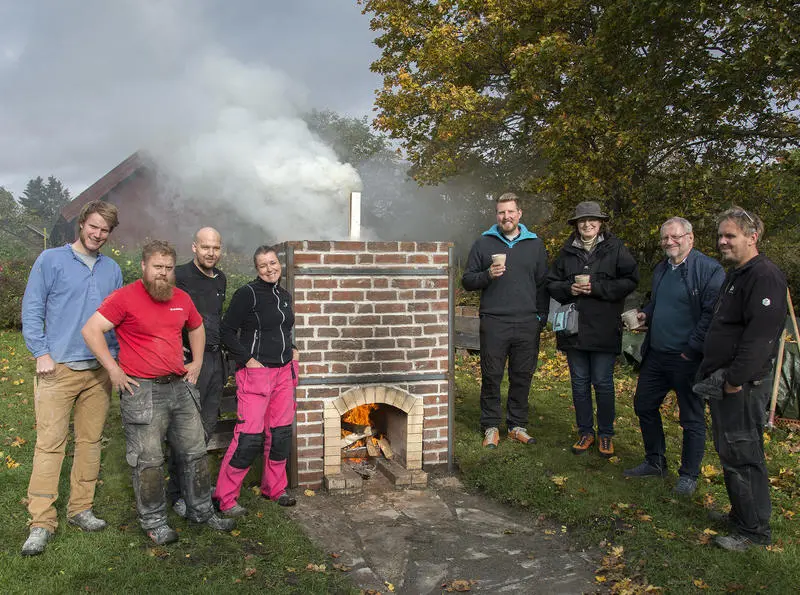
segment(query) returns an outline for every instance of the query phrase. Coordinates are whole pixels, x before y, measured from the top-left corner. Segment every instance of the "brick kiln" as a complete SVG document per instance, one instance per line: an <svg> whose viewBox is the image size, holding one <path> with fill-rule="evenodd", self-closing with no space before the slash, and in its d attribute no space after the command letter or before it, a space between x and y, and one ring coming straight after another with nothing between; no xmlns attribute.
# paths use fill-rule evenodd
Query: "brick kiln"
<svg viewBox="0 0 800 595"><path fill-rule="evenodd" d="M353 439L365 433L367 457L397 485L426 485L426 470L451 465L452 447L452 270L452 244L439 242L299 241L284 243L285 285L294 297L296 343L301 353L300 382L297 391L296 441L290 473L291 485L316 488L324 484L329 490L352 492L359 491L362 478L343 463L343 447L352 448ZM355 424L348 421L350 412L366 406L370 422Z"/></svg>

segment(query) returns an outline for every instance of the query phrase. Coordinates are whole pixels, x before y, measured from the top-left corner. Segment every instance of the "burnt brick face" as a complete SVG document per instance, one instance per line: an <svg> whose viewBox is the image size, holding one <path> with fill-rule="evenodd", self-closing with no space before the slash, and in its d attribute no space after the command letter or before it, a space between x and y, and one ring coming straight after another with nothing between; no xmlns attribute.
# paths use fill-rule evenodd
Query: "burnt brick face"
<svg viewBox="0 0 800 595"><path fill-rule="evenodd" d="M335 448L324 443L325 425L331 422L329 414L331 404L348 391L359 386L390 386L375 381L375 375L409 376L409 380L396 386L420 401L422 414L422 460L424 465L442 465L448 462L448 380L442 376L449 368L448 300L449 290L449 244L440 242L349 241L289 241L294 250L292 273L296 320L295 338L301 350L300 385L296 390L297 406L297 475L299 485L315 489L321 486L332 461L337 460ZM413 275L415 268L434 271L429 275ZM370 377L370 383L358 384L357 376ZM342 384L335 383L337 375L343 378ZM360 268L369 268L370 272L359 273Z"/></svg>

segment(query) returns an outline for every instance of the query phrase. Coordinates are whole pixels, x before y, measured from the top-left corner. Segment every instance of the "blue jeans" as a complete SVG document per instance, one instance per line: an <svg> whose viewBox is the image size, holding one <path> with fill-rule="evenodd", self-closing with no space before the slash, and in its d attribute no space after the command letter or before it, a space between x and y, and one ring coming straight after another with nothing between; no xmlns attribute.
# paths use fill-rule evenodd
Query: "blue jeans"
<svg viewBox="0 0 800 595"><path fill-rule="evenodd" d="M705 448L706 430L704 408L704 402L694 394L691 388L700 362L685 360L680 354L661 352L651 349L647 352L641 368L634 399L634 409L639 418L646 459L649 463L662 469L666 469L666 447L660 407L670 389L674 390L678 400L680 424L683 430L681 465L678 473L697 480Z"/></svg>
<svg viewBox="0 0 800 595"><path fill-rule="evenodd" d="M597 407L597 423L599 436L614 436L615 402L615 391L613 379L613 370L617 354L605 352L596 352L577 349L568 349L566 353L570 372L573 400L576 416L576 422L580 435L590 434L594 435L594 420L592 398L592 386L594 386L595 396Z"/></svg>
<svg viewBox="0 0 800 595"><path fill-rule="evenodd" d="M182 379L165 384L159 384L147 379L136 378L139 383L133 394L125 393L120 398L121 415L126 439L126 460L132 470L133 485L139 521L142 529L146 530L167 524L167 509L163 465L164 461L163 442L168 439L181 472L183 493L187 506L187 519L201 523L207 521L213 514L204 432L199 409L199 395L196 388Z"/></svg>

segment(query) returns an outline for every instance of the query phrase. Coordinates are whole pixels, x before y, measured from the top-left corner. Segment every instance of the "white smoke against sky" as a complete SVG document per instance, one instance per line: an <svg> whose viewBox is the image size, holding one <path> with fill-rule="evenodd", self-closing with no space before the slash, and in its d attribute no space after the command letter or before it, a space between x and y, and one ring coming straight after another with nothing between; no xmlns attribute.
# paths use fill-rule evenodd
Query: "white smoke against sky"
<svg viewBox="0 0 800 595"><path fill-rule="evenodd" d="M214 39L206 9L216 0L113 0L32 0L26 3L5 3L0 12L0 49L0 129L7 142L0 152L0 185L30 167L31 162L50 168L35 175L52 173L72 186L77 181L88 185L136 150L145 150L170 177L183 196L207 204L222 204L247 221L258 224L272 240L344 236L349 192L362 186L357 172L314 136L299 116L310 107L304 92L289 75L269 66L269 56L244 63ZM103 163L92 179L82 179L89 164ZM269 10L270 3L254 4L257 10Z"/></svg>

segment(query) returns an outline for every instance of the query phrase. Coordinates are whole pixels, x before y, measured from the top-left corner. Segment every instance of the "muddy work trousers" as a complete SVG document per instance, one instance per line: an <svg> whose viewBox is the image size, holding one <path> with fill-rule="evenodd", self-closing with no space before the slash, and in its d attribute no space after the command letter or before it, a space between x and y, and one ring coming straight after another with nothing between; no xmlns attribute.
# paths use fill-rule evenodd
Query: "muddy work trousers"
<svg viewBox="0 0 800 595"><path fill-rule="evenodd" d="M766 379L756 383L746 382L740 392L725 395L722 399L711 399L710 404L714 444L723 468L725 483L731 505L730 518L739 533L749 538L757 544L771 544L771 531L769 522L771 513L770 486L763 445L763 433L772 382Z"/></svg>
<svg viewBox="0 0 800 595"><path fill-rule="evenodd" d="M31 476L28 489L28 509L32 518L31 527L42 527L53 533L57 527L57 513L54 504L58 496L58 485L66 447L69 430L70 415L74 414L74 437L75 447L70 478L70 496L67 511L68 518L92 508L101 459L101 438L108 410L111 385L107 371L103 368L75 371L62 364L56 364L55 373L39 378L34 396L37 435Z"/></svg>
<svg viewBox="0 0 800 595"><path fill-rule="evenodd" d="M189 520L200 523L207 521L213 513L204 431L199 409L199 396L196 388L181 378L164 384L147 379L135 378L140 385L135 387L134 394L124 393L121 397L121 414L126 440L126 459L132 470L133 485L139 521L142 529L146 530L167 524L167 508L165 491L163 442L166 437L171 446L183 479L183 490Z"/></svg>
<svg viewBox="0 0 800 595"><path fill-rule="evenodd" d="M275 501L285 492L287 485L286 466L291 447L292 427L296 406L294 398L294 388L297 383L297 362L291 362L282 367L242 368L236 373L238 406L237 411L238 418L233 439L223 459L217 481L215 498L219 500L220 510L226 510L236 504L245 478L252 464L259 454L263 453L263 469L260 487L263 496Z"/></svg>

